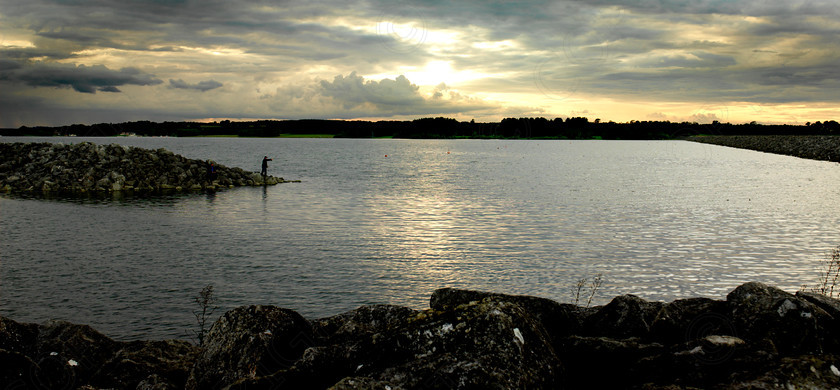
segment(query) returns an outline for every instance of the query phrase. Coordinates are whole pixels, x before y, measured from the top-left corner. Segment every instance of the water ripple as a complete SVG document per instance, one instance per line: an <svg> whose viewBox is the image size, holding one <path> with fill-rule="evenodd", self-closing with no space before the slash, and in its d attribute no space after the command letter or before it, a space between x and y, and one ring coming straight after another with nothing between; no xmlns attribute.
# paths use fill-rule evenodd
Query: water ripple
<svg viewBox="0 0 840 390"><path fill-rule="evenodd" d="M600 305L618 294L634 294L653 301L699 296L721 298L739 284L756 279L793 291L816 278L819 258L837 243L840 218L840 173L833 164L683 142L371 140L246 139L105 139L94 142L119 142L151 148L165 147L186 156L256 170L262 155L274 157L271 173L304 182L264 188L242 188L212 194L140 199L93 200L0 198L0 314L22 321L41 321L54 317L89 324L119 339L188 337L194 326L192 297L206 284L214 285L223 311L244 304L271 304L292 308L311 318L336 314L364 304L389 303L424 309L434 288L457 287L542 296L568 303L576 280L602 273L606 279L594 302Z"/></svg>

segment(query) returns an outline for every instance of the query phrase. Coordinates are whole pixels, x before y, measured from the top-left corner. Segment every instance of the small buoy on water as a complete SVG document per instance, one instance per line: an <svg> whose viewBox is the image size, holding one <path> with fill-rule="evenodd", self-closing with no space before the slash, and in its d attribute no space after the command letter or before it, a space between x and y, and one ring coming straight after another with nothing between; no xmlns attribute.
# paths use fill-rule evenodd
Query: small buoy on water
<svg viewBox="0 0 840 390"><path fill-rule="evenodd" d="M387 153L385 156L386 157L388 157Z"/></svg>

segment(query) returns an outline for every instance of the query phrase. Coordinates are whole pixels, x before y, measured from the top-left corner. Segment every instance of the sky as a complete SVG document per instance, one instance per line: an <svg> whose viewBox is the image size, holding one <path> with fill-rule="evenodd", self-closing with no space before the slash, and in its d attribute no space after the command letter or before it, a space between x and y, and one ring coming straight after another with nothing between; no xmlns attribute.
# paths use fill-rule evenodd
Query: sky
<svg viewBox="0 0 840 390"><path fill-rule="evenodd" d="M301 1L251 0L0 0L0 127L49 126L134 121L193 121L275 119L328 119L405 120L438 116L489 123L508 117L586 117L604 121L661 120L709 123L713 121L801 124L840 118L840 8L834 0L709 0L405 1L349 0Z"/></svg>

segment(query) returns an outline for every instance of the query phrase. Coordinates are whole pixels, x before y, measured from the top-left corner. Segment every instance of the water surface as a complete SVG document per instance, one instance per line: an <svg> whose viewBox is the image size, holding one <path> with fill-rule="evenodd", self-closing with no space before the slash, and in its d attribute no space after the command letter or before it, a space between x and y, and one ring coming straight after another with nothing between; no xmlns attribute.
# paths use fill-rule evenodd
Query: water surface
<svg viewBox="0 0 840 390"><path fill-rule="evenodd" d="M0 315L20 321L40 322L53 317L90 325L117 339L188 337L194 326L192 297L206 284L214 285L222 311L244 304L273 304L294 309L311 318L333 315L367 304L388 303L426 309L431 292L440 287L456 287L541 296L568 303L576 280L602 273L605 281L594 299L599 305L620 294L634 294L653 301L700 296L719 298L741 283L758 280L792 291L815 280L823 253L840 243L840 168L837 164L680 141L536 141L181 138L4 138L0 141L97 142L167 149L186 156L257 171L263 155L274 158L269 173L302 183L163 197L107 200L31 199L8 195L0 197Z"/></svg>

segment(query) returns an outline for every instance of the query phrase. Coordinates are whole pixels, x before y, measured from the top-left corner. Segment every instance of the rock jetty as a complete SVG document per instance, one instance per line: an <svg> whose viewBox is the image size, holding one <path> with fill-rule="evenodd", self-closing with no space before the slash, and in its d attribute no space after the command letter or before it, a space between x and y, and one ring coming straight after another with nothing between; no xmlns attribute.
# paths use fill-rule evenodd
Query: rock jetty
<svg viewBox="0 0 840 390"><path fill-rule="evenodd" d="M747 283L733 290L724 300L697 298L652 303L632 295L618 296L605 306L588 308L545 299L448 288L434 291L427 311L388 305L372 305L327 318L307 320L294 311L272 306L242 306L222 315L207 334L202 348L177 340L116 342L87 326L53 321L38 326L0 318L0 382L9 388L160 389L592 389L828 389L840 387L840 301L811 293L792 294L760 283Z"/></svg>
<svg viewBox="0 0 840 390"><path fill-rule="evenodd" d="M840 137L836 136L806 135L729 135L725 136L709 135L707 136L695 136L687 138L691 141L718 145L785 155L817 160L840 162Z"/></svg>
<svg viewBox="0 0 840 390"><path fill-rule="evenodd" d="M153 193L171 191L189 191L212 190L242 186L272 185L287 182L282 178L269 176L264 180L260 174L214 164L215 172L210 171L211 160L204 161L186 158L164 149L151 150L114 144L102 145L84 142L68 145L57 143L0 143L0 192L55 193L78 194L125 192L130 193Z"/></svg>

